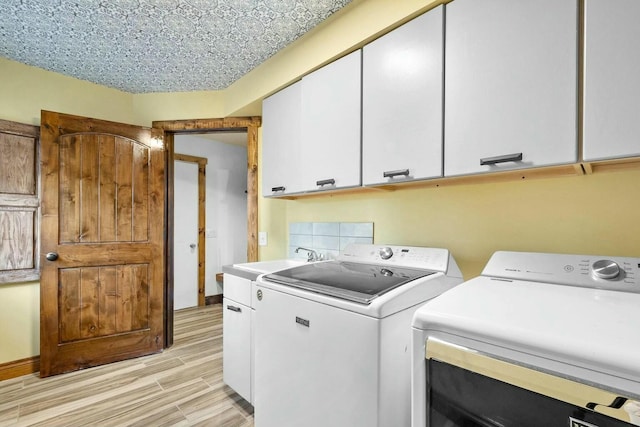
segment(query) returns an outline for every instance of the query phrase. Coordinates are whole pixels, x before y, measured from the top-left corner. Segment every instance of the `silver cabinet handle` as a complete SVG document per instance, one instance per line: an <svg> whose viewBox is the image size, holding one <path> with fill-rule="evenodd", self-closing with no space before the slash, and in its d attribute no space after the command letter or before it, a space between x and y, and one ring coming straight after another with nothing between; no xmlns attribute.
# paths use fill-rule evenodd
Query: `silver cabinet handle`
<svg viewBox="0 0 640 427"><path fill-rule="evenodd" d="M404 169L400 170L388 171L383 172L383 177L386 178L393 178L397 176L404 176L408 177L410 172L409 173L409 169Z"/></svg>
<svg viewBox="0 0 640 427"><path fill-rule="evenodd" d="M318 180L316 183L317 186L322 186L320 187L327 185L335 185L335 179L326 179L324 180Z"/></svg>
<svg viewBox="0 0 640 427"><path fill-rule="evenodd" d="M500 156L490 157L480 159L480 165L492 165L500 163L520 161L524 158L522 153L515 153L513 154L504 155Z"/></svg>
<svg viewBox="0 0 640 427"><path fill-rule="evenodd" d="M227 309L238 313L242 311L240 307L229 305L227 305Z"/></svg>
<svg viewBox="0 0 640 427"><path fill-rule="evenodd" d="M283 192L285 191L285 187L283 186L279 186L275 187L272 187L271 190L273 192Z"/></svg>

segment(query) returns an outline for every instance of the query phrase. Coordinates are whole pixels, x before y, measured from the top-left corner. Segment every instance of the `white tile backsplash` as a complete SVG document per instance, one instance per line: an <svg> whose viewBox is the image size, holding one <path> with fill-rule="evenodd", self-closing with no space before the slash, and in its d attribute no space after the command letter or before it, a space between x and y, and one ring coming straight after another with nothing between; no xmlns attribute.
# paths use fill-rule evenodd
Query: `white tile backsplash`
<svg viewBox="0 0 640 427"><path fill-rule="evenodd" d="M313 244L313 234L289 234L289 246L300 247L305 247L310 248Z"/></svg>
<svg viewBox="0 0 640 427"><path fill-rule="evenodd" d="M340 223L332 223L324 222L322 223L313 223L312 229L314 236L333 236L340 237Z"/></svg>
<svg viewBox="0 0 640 427"><path fill-rule="evenodd" d="M332 250L337 251L340 249L340 240L339 236L313 235L313 248L320 249Z"/></svg>
<svg viewBox="0 0 640 427"><path fill-rule="evenodd" d="M289 224L289 258L296 258L307 259L307 251L299 251L299 253L295 253L295 248L302 247L314 250L323 256L324 259L330 259L334 258L350 243L355 243L372 244L374 235L373 223L360 223L320 222L298 222Z"/></svg>
<svg viewBox="0 0 640 427"><path fill-rule="evenodd" d="M340 223L340 237L348 236L350 237L373 238L373 223Z"/></svg>

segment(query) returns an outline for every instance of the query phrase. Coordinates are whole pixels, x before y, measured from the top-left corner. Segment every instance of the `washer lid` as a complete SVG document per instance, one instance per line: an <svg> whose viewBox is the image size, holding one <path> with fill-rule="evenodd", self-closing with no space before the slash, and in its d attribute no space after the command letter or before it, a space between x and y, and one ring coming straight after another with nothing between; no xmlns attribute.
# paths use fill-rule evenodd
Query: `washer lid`
<svg viewBox="0 0 640 427"><path fill-rule="evenodd" d="M392 266L384 266L360 263L333 261L311 263L263 276L264 280L348 300L362 304L368 304L377 297L410 281L433 274L433 271L404 268Z"/></svg>

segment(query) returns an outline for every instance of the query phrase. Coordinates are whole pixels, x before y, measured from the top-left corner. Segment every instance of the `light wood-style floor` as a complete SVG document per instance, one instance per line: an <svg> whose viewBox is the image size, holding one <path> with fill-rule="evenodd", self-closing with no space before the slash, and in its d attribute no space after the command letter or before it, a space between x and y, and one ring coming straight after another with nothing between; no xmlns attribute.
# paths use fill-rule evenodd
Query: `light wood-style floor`
<svg viewBox="0 0 640 427"><path fill-rule="evenodd" d="M83 426L206 426L253 427L253 407L222 382L222 304L208 306L177 311L175 315L174 346L162 353L42 379L35 375L29 375L0 382L0 426L58 426L62 427Z"/></svg>

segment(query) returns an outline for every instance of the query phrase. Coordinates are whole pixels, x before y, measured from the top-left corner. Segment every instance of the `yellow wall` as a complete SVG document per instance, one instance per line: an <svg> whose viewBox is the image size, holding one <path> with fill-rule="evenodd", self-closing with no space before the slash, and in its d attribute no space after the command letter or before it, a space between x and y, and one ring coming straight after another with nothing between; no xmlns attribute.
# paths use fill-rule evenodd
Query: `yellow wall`
<svg viewBox="0 0 640 427"><path fill-rule="evenodd" d="M127 123L134 123L135 116L132 106L132 95L127 93L26 65L0 58L0 118L13 121L35 125L40 125L40 110L57 111L77 115L92 115L96 118Z"/></svg>
<svg viewBox="0 0 640 427"><path fill-rule="evenodd" d="M488 184L470 184L421 189L405 189L392 192L382 191L356 195L336 195L329 197L285 201L283 218L285 222L311 221L374 221L374 243L442 247L450 249L467 280L478 275L493 252L499 250L629 256L640 257L640 169L635 171L600 173L594 175ZM286 245L276 254L267 254L276 258L286 254Z"/></svg>
<svg viewBox="0 0 640 427"><path fill-rule="evenodd" d="M218 91L204 91L200 92L161 93L141 94L133 95L133 106L140 124L150 127L153 121L170 120L198 119L203 118L217 118L224 117L228 115L225 109L224 98L224 92Z"/></svg>
<svg viewBox="0 0 640 427"><path fill-rule="evenodd" d="M259 230L269 232L269 246L259 248L261 260L286 257L288 223L298 221L374 221L376 243L439 246L451 249L466 278L477 275L492 252L497 249L636 256L640 258L640 223L637 219L640 209L640 170L577 177L494 184L463 185L428 189L410 189L354 195L337 195L295 201L259 199ZM40 110L45 109L109 120L148 126L155 120L222 117L236 115L260 115L260 99L334 58L439 2L431 0L406 0L399 2L384 0L355 0L348 7L223 91L186 93L134 95L0 59L0 119L32 124L40 124ZM39 283L0 285L0 364L39 354Z"/></svg>

